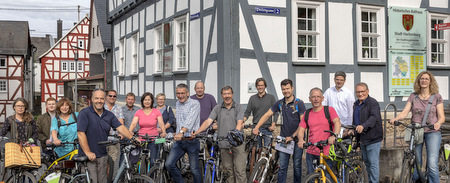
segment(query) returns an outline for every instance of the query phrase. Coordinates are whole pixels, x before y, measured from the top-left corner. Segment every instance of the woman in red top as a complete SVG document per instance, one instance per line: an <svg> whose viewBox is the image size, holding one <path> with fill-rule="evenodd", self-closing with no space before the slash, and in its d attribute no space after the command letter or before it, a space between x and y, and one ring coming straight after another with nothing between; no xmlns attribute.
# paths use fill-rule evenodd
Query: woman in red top
<svg viewBox="0 0 450 183"><path fill-rule="evenodd" d="M165 137L166 133L162 116L158 109L153 108L154 99L153 94L147 92L142 95L141 100L141 104L143 108L137 111L136 112L131 124L129 130L132 134L132 132L138 123L140 127L138 133L139 135L158 136ZM154 162L158 157L159 154L158 147L154 142L149 143L147 148L150 150L150 167L152 167ZM158 134L157 128L158 123L161 128L162 134Z"/></svg>

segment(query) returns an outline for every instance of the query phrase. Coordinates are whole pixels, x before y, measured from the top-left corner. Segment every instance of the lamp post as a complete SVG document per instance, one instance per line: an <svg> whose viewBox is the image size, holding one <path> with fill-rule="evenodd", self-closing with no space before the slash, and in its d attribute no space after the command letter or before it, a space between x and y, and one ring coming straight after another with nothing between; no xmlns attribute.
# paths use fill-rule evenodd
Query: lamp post
<svg viewBox="0 0 450 183"><path fill-rule="evenodd" d="M74 94L73 98L74 96L75 107L75 111L78 112L77 108L78 100L77 85L78 71L77 73L78 67L78 66L77 62L79 58L78 51L78 49L83 49L77 46L69 45L73 48L76 48L75 57L74 55L75 63L75 85Z"/></svg>

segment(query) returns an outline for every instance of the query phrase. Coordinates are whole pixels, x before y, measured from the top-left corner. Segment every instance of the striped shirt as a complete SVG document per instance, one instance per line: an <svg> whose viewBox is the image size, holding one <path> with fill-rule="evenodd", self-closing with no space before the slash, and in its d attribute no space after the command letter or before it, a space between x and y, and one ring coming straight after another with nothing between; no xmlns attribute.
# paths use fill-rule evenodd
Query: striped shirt
<svg viewBox="0 0 450 183"><path fill-rule="evenodd" d="M188 98L184 103L182 103L178 101L176 103L176 121L177 125L176 134L178 134L182 127L187 128L187 130L184 134L185 137L189 137L191 136L191 132L194 131L198 130L200 123L200 103L196 100Z"/></svg>

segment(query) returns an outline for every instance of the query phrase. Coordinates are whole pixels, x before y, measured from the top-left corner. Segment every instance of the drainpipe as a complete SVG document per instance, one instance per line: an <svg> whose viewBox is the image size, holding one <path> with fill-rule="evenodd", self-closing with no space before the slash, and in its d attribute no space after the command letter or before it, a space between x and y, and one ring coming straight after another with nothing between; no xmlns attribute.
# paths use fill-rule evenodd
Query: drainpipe
<svg viewBox="0 0 450 183"><path fill-rule="evenodd" d="M101 54L101 56L104 61L104 76L103 80L104 78L104 84L103 82L104 86L103 87L106 91L106 57L107 59L106 55L108 51L109 50L105 49L104 50Z"/></svg>

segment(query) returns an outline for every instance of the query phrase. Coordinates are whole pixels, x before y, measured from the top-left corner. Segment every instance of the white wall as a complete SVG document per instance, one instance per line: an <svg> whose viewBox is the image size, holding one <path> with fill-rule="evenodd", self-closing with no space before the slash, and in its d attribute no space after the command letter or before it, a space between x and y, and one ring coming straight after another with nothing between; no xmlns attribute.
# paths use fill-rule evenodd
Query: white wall
<svg viewBox="0 0 450 183"><path fill-rule="evenodd" d="M243 18L242 8L240 5L239 11L239 29L240 47L244 49L253 49L253 47L248 31L246 23L244 17Z"/></svg>
<svg viewBox="0 0 450 183"><path fill-rule="evenodd" d="M277 94L278 98L282 98L283 97L281 89L281 84L280 86L281 81L287 78L288 78L288 65L287 63L275 62L267 62L272 78ZM294 87L296 87L295 85L294 83Z"/></svg>
<svg viewBox="0 0 450 183"><path fill-rule="evenodd" d="M210 94L214 96L216 99L217 102L218 92L218 79L217 74L218 70L217 65L217 61L212 61L214 62L209 62L205 80L204 85L205 83L205 92ZM193 93L190 95L195 94ZM191 91L193 92L195 91Z"/></svg>
<svg viewBox="0 0 450 183"><path fill-rule="evenodd" d="M379 102L384 102L384 88L385 82L384 76L382 72L361 72L361 82L365 82L368 85L369 89L369 95L374 98Z"/></svg>
<svg viewBox="0 0 450 183"><path fill-rule="evenodd" d="M286 7L286 1L284 0L248 0L249 5L258 5L262 6L279 7Z"/></svg>
<svg viewBox="0 0 450 183"><path fill-rule="evenodd" d="M265 16L261 15L253 15L254 20L258 35L260 39L264 52L287 53L286 18L284 17Z"/></svg>
<svg viewBox="0 0 450 183"><path fill-rule="evenodd" d="M240 87L241 91L240 96L240 104L247 104L249 100L250 97L257 93L249 93L248 90L248 83L255 84L256 79L262 77L262 75L260 71L260 68L256 59L247 59L241 58L240 67ZM249 68L251 68L252 72L249 72Z"/></svg>
<svg viewBox="0 0 450 183"><path fill-rule="evenodd" d="M449 77L447 76L435 76L435 78L438 84L439 88L439 92L445 101L449 99Z"/></svg>
<svg viewBox="0 0 450 183"><path fill-rule="evenodd" d="M346 81L344 85L344 87L345 87L354 92L355 85L356 83L354 81L354 73L346 73ZM334 87L335 85L334 78L334 74L336 73L329 73L330 85L329 87ZM325 92L328 88L323 88L322 90Z"/></svg>
<svg viewBox="0 0 450 183"><path fill-rule="evenodd" d="M298 73L297 75L296 73L296 78L295 89L296 97L304 101L304 103L310 103L309 98L309 92L312 88L317 87L318 87L322 89L322 74L320 73Z"/></svg>
<svg viewBox="0 0 450 183"><path fill-rule="evenodd" d="M353 42L353 31L352 12L353 6L349 3L331 3L330 1L328 11L329 9L329 40L330 60L330 64L349 64L349 65L354 63Z"/></svg>
<svg viewBox="0 0 450 183"><path fill-rule="evenodd" d="M421 3L422 3L422 0L388 0L388 6L393 6L408 7L419 8ZM442 1L440 0L430 0L433 1Z"/></svg>

